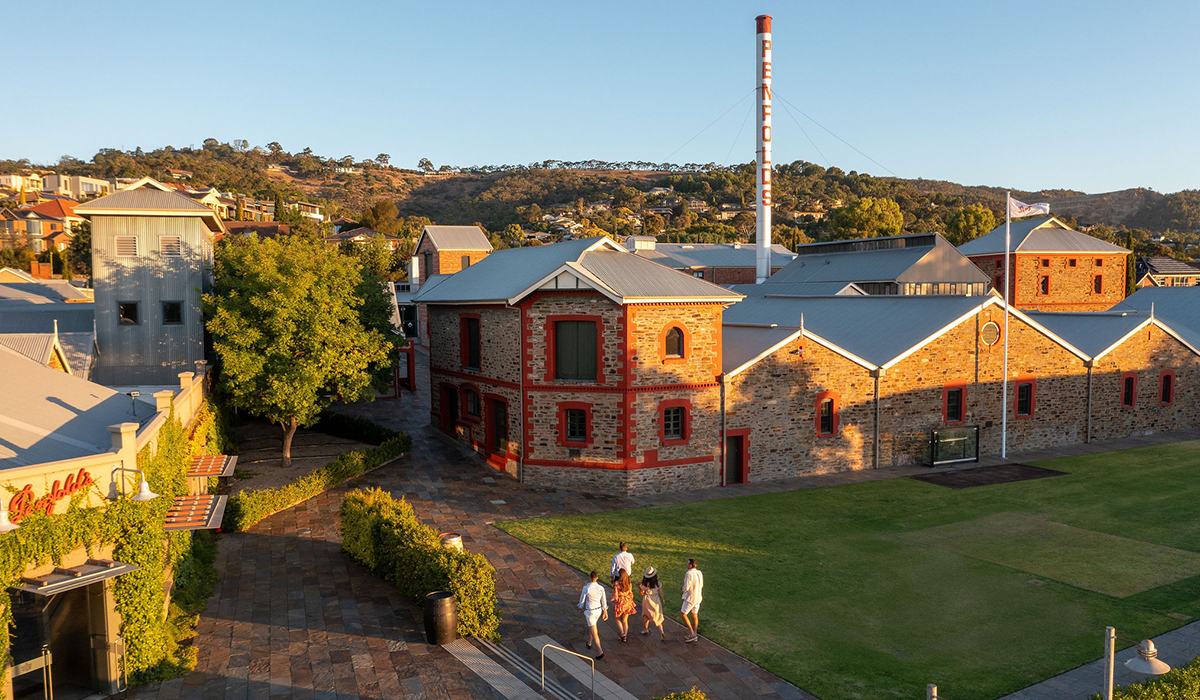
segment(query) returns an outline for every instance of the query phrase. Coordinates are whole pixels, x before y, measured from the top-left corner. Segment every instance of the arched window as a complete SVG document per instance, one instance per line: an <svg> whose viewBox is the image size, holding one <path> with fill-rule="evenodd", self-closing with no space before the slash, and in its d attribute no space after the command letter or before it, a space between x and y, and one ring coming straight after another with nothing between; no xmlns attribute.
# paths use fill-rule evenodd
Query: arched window
<svg viewBox="0 0 1200 700"><path fill-rule="evenodd" d="M481 407L479 394L470 388L463 391L464 399L464 410L466 415L477 418L481 416Z"/></svg>
<svg viewBox="0 0 1200 700"><path fill-rule="evenodd" d="M665 356L671 358L678 358L683 357L684 347L684 339L682 330L678 327L672 327L667 332L665 339Z"/></svg>

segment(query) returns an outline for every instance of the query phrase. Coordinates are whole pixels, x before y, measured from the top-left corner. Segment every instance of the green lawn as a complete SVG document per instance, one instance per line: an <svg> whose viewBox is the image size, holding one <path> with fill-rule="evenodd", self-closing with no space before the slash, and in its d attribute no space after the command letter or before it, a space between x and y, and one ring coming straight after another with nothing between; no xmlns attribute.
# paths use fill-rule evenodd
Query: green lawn
<svg viewBox="0 0 1200 700"><path fill-rule="evenodd" d="M824 699L922 697L926 683L935 683L950 700L986 700L1011 692L1101 656L1103 627L1113 624L1120 636L1139 639L1159 634L1200 615L1200 441L1039 463L1072 474L1060 477L958 490L902 479L590 515L501 522L496 526L580 569L606 571L618 540L627 540L640 568L651 564L661 569L668 592L679 589L687 556L695 556L706 577L701 633Z"/></svg>

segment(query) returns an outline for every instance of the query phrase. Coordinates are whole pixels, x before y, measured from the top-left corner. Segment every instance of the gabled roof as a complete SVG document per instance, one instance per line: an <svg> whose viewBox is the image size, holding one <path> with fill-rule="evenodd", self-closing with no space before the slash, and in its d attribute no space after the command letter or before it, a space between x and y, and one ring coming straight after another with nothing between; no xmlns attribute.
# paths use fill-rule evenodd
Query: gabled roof
<svg viewBox="0 0 1200 700"><path fill-rule="evenodd" d="M1170 322L1152 315L1149 311L1130 310L1126 311L1060 313L1050 312L1024 312L1031 318L1092 358L1099 359L1119 345L1136 332L1149 325L1155 325L1181 341L1196 353L1200 355L1200 334L1179 324L1173 327Z"/></svg>
<svg viewBox="0 0 1200 700"><path fill-rule="evenodd" d="M747 284L730 285L729 289L748 296L764 297L762 296L814 297L844 295L859 296L867 294L862 289L852 282L810 282L805 283Z"/></svg>
<svg viewBox="0 0 1200 700"><path fill-rule="evenodd" d="M1075 231L1052 216L1011 222L1010 251L1014 253L1069 253L1084 252L1114 254L1128 254L1128 250L1081 232ZM966 256L1005 254L1005 225L1001 224L987 234L959 246L958 250Z"/></svg>
<svg viewBox="0 0 1200 700"><path fill-rule="evenodd" d="M28 282L30 283L39 281L29 273L15 268L5 267L0 268L0 283L13 282Z"/></svg>
<svg viewBox="0 0 1200 700"><path fill-rule="evenodd" d="M78 218L74 213L74 209L79 203L72 200L67 200L55 199L28 208L29 210L34 211L50 216L61 219L72 218Z"/></svg>
<svg viewBox="0 0 1200 700"><path fill-rule="evenodd" d="M414 299L420 303L501 303L514 304L539 289L594 289L618 303L671 300L737 301L741 295L630 253L605 236L540 246L501 250L456 273L434 286L426 283Z"/></svg>
<svg viewBox="0 0 1200 700"><path fill-rule="evenodd" d="M68 281L48 279L29 282L0 282L0 300L24 299L38 303L63 302L71 301L75 302L92 301L91 297L72 285Z"/></svg>
<svg viewBox="0 0 1200 700"><path fill-rule="evenodd" d="M934 233L797 246L798 257L763 283L767 285L787 283L840 282L957 283L988 283L989 278L939 234Z"/></svg>
<svg viewBox="0 0 1200 700"><path fill-rule="evenodd" d="M493 247L484 232L477 226L451 226L430 225L423 227L422 238L428 236L437 250L492 251Z"/></svg>
<svg viewBox="0 0 1200 700"><path fill-rule="evenodd" d="M654 249L643 249L635 251L637 255L672 268L713 267L741 267L752 268L756 267L756 247L751 244L684 244L656 243ZM776 244L771 247L771 268L783 267L797 256L783 246Z"/></svg>
<svg viewBox="0 0 1200 700"><path fill-rule="evenodd" d="M203 218L210 229L215 232L223 231L222 222L212 210L184 195L169 189L161 189L151 186L131 187L75 207L75 214L85 217L96 215L156 216L191 216Z"/></svg>
<svg viewBox="0 0 1200 700"><path fill-rule="evenodd" d="M65 352L58 342L57 336L53 333L28 333L24 334L8 333L0 333L0 344L25 356L43 365L48 365L56 354L69 373L71 373L71 366Z"/></svg>
<svg viewBox="0 0 1200 700"><path fill-rule="evenodd" d="M139 422L153 415L153 408L143 408L138 416L131 411L133 401L111 389L53 369L32 360L6 347L0 346L0 376L5 377L5 390L0 393L0 469L68 459L105 453L111 450L111 435L106 427L125 422Z"/></svg>
<svg viewBox="0 0 1200 700"><path fill-rule="evenodd" d="M1110 311L1136 310L1148 313L1153 311L1155 317L1163 320L1173 329L1185 328L1190 332L1200 334L1200 287L1189 286L1185 287L1174 287L1144 288L1137 291L1113 307Z"/></svg>

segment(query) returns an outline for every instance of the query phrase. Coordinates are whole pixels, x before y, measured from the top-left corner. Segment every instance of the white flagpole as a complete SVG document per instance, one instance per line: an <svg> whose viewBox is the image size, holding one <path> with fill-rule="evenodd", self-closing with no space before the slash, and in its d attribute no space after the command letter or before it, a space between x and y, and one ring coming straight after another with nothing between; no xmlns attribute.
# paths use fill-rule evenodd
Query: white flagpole
<svg viewBox="0 0 1200 700"><path fill-rule="evenodd" d="M1010 253L1011 237L1010 224L1011 194L1006 192L1005 252L1004 259L1004 290L1003 294L1005 310L1004 327L1003 375L1002 384L1002 459L1006 459L1007 419L1007 399L1009 328Z"/></svg>

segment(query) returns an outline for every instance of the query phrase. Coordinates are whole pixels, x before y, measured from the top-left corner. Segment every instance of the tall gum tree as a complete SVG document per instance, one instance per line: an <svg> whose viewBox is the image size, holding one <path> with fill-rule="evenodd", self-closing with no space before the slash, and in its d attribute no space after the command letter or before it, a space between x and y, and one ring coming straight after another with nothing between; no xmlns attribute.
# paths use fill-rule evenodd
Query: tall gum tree
<svg viewBox="0 0 1200 700"><path fill-rule="evenodd" d="M336 401L350 402L373 399L371 367L387 361L390 345L381 332L363 327L359 312L364 300L355 292L363 277L356 262L317 241L291 237L280 239L227 239L214 251L214 289L203 300L209 330L221 363L222 381L235 406L270 419L283 427L283 466L291 466L291 444L297 428L313 424L321 410Z"/></svg>

